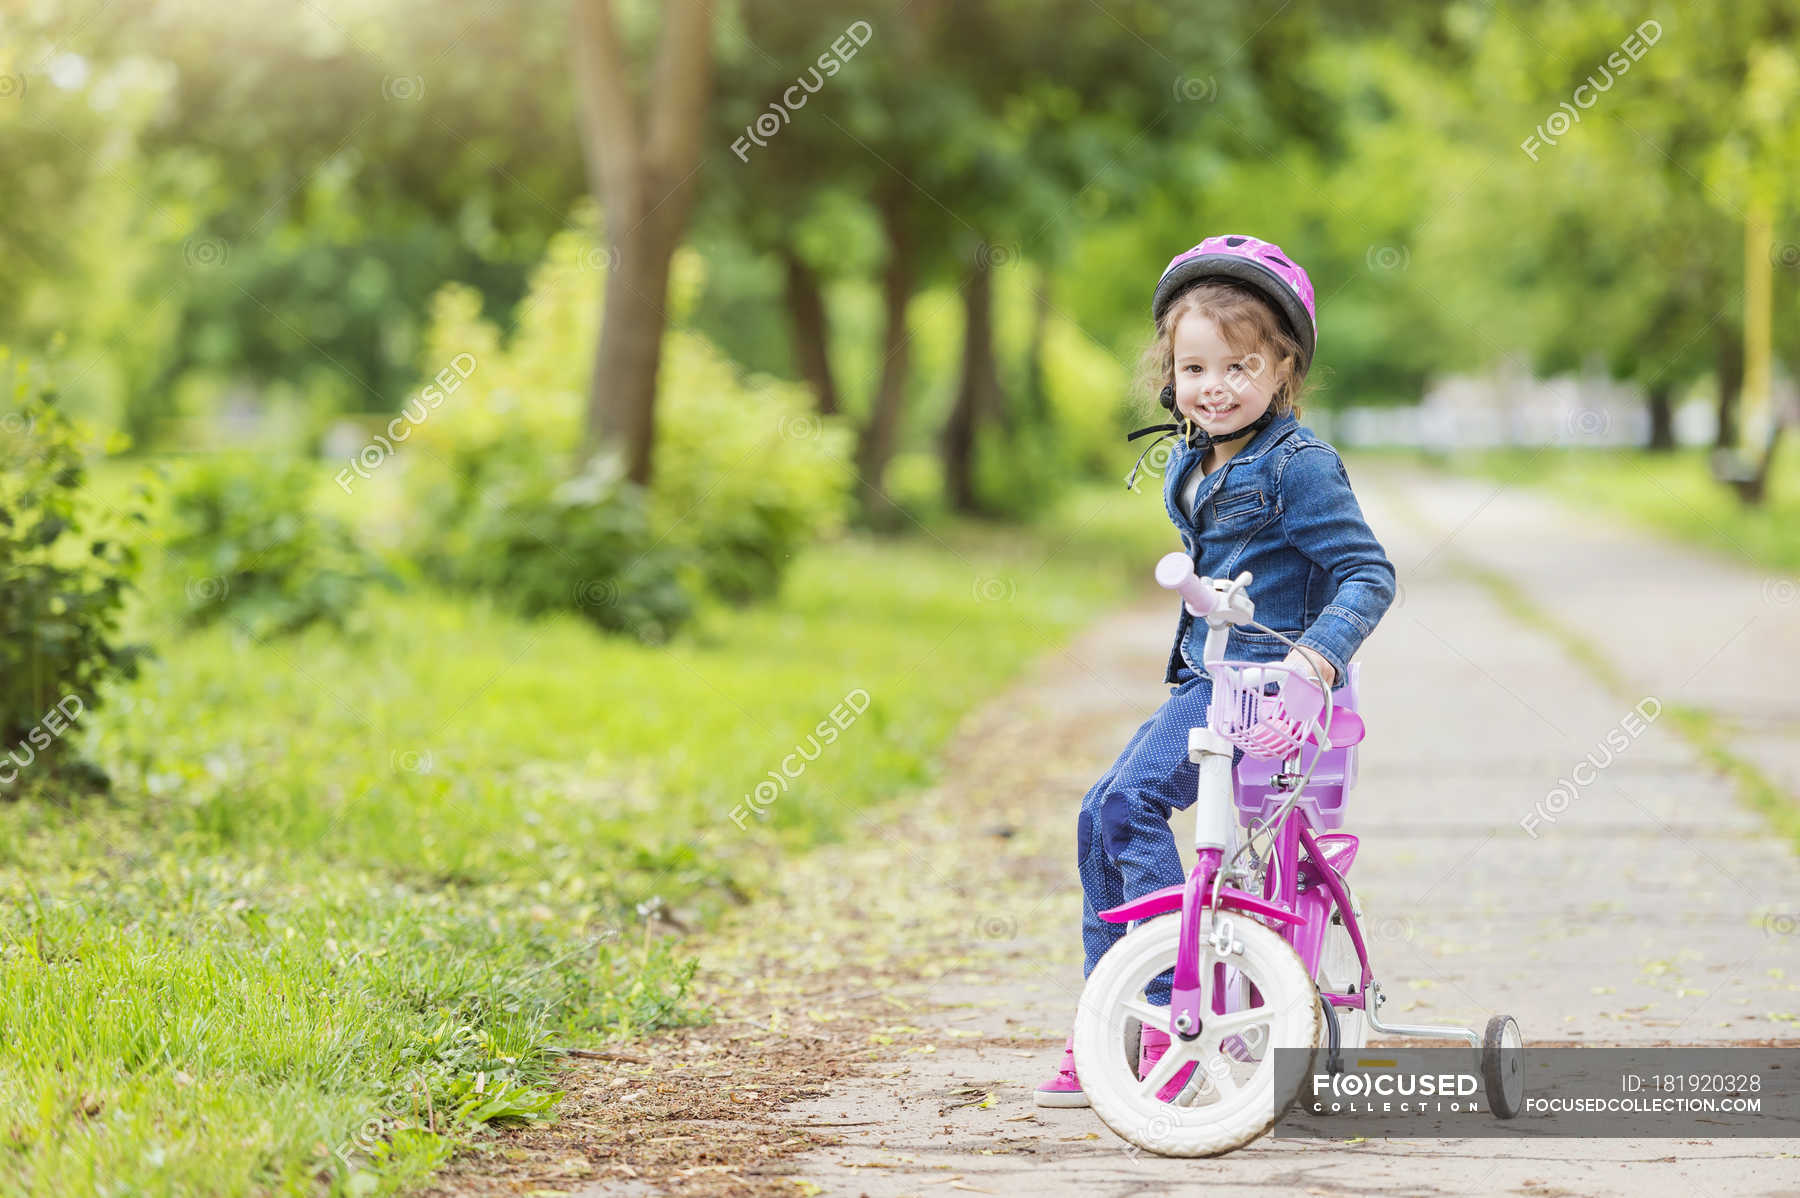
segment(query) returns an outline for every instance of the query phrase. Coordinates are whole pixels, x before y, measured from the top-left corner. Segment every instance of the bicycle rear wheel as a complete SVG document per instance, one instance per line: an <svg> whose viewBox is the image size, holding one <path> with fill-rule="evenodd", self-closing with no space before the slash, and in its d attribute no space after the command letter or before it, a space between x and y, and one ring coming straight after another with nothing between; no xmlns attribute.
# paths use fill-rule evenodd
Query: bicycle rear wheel
<svg viewBox="0 0 1800 1198"><path fill-rule="evenodd" d="M1320 990L1349 994L1361 985L1361 963L1348 929L1342 921L1341 913L1334 909L1322 943L1317 979ZM1361 1008L1337 1007L1336 1012L1340 1029L1340 1045L1344 1050L1362 1048L1367 1044L1368 1028L1366 1015ZM1360 918L1361 906L1352 888L1349 893L1353 912Z"/></svg>

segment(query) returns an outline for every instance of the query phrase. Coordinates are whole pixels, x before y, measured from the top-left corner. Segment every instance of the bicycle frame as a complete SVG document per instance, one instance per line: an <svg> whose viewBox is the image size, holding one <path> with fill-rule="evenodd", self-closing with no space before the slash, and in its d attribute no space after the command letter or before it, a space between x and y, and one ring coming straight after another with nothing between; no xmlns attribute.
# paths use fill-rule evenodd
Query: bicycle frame
<svg viewBox="0 0 1800 1198"><path fill-rule="evenodd" d="M1271 823L1272 849L1266 860L1261 896L1227 884L1223 875L1234 859L1225 856L1237 838L1237 810L1233 800L1233 743L1208 726L1191 728L1188 753L1198 767L1195 825L1196 864L1184 883L1162 889L1097 914L1112 923L1139 920L1180 909L1181 925L1171 991L1168 1034L1188 1039L1198 1036L1202 1025L1201 924L1206 911L1233 910L1267 924L1294 948L1310 977L1316 977L1324 939L1334 908L1339 914L1356 952L1360 968L1359 982L1351 992L1321 991L1321 997L1334 1008L1362 1009L1371 1029L1385 1034L1461 1038L1480 1051L1481 1037L1473 1029L1430 1025L1385 1025L1377 1013L1384 999L1372 971L1367 945L1344 878L1360 843L1353 834L1315 830L1298 802L1312 771L1297 773L1303 755L1299 750L1284 760L1282 775L1297 783ZM1231 625L1252 622L1254 607L1244 589L1250 577L1246 573L1234 582L1209 580L1216 595L1209 611L1189 610L1209 624L1202 661L1211 672L1222 661ZM1220 959L1230 954L1230 923L1215 914L1208 941ZM1215 962L1212 1013L1225 1014L1224 961Z"/></svg>

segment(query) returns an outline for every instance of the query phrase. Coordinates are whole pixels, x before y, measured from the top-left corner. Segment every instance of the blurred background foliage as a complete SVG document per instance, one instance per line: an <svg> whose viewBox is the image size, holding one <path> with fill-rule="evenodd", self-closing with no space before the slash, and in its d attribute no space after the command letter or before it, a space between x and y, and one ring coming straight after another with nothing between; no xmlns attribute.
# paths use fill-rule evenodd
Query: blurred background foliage
<svg viewBox="0 0 1800 1198"><path fill-rule="evenodd" d="M1794 3L1691 4L1650 22L1624 3L1400 5L1374 22L1307 0L1275 10L1222 3L876 3L851 16L827 6L744 0L706 11L710 59L692 207L656 318L672 359L711 352L763 383L718 402L777 428L798 401L848 430L853 503L834 518L892 523L892 502L1019 517L1066 477L1114 475L1134 405L1123 370L1146 332L1144 297L1165 259L1208 232L1240 228L1280 239L1314 274L1322 309L1315 406L1415 404L1431 378L1518 358L1539 374L1596 368L1661 402L1709 386L1727 409L1742 380L1748 222L1773 266L1773 359L1784 378L1800 346L1795 300L1800 109ZM648 230L611 229L591 203L569 8L554 4L519 13L416 1L218 8L188 0L90 6L11 0L1 23L0 340L46 360L73 411L129 435L138 453L258 445L321 455L333 430L382 422L450 356L473 353L488 378L458 404L460 425L518 422L549 453L579 448L605 281ZM606 4L648 122L649 65L684 5ZM836 40L851 51L759 148L745 134ZM678 392L719 381L670 372L654 394L658 462L682 458ZM1553 145L1533 136L1561 112L1579 117ZM655 503L681 503L680 466Z"/></svg>
<svg viewBox="0 0 1800 1198"><path fill-rule="evenodd" d="M347 621L370 581L431 583L663 644L703 605L769 601L799 554L856 530L894 533L953 516L1032 524L1074 487L1117 479L1131 454L1120 435L1156 411L1129 375L1149 331L1144 302L1165 260L1205 234L1239 229L1279 240L1314 277L1322 326L1306 416L1334 435L1345 412L1412 411L1441 379L1601 379L1648 411L1646 449L1673 449L1678 404L1711 407L1716 486L1763 504L1800 349L1800 71L1797 0L1694 4L1649 20L1617 0L1396 5L1375 22L1315 0L1290 3L879 0L854 14L785 0L568 0L520 12L413 0L229 7L177 0L85 5L9 0L0 14L0 342L31 358L59 407L113 437L114 462L169 461L155 572L189 627L225 615L258 638Z"/></svg>
<svg viewBox="0 0 1800 1198"><path fill-rule="evenodd" d="M388 1193L433 1169L473 1124L545 1112L550 1038L630 1037L699 1016L654 913L664 900L694 928L779 875L783 853L844 832L867 807L925 782L959 717L1038 654L1135 590L1169 535L1149 480L1128 494L1126 431L1161 414L1132 379L1162 265L1207 234L1241 232L1280 242L1317 286L1321 335L1304 419L1342 444L1385 418L1422 419L1458 379L1484 380L1504 425L1566 377L1611 405L1535 444L1456 465L1558 492L1788 572L1800 561L1800 469L1777 455L1800 352L1800 0L1702 0L1652 14L1617 0L1477 0L1361 6L1192 0L558 0L523 6L456 0L0 0L0 675L0 960L0 1119L13 1147L0 1192ZM843 743L790 780L769 771L855 688L874 698ZM416 1074L437 1115L376 1107L397 1078ZM106 1136L42 1112L90 1109L107 1110ZM744 807L777 779L780 802Z"/></svg>

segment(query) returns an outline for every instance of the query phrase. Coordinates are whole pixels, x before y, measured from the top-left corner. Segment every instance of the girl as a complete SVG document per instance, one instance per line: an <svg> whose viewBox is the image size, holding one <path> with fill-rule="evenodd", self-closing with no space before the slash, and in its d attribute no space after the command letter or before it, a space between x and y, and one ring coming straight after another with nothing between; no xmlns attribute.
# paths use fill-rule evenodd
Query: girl
<svg viewBox="0 0 1800 1198"><path fill-rule="evenodd" d="M1233 627L1227 645L1227 659L1282 662L1308 672L1332 687L1342 686L1350 659L1393 601L1396 572L1364 520L1338 452L1297 422L1300 396L1317 337L1313 287L1305 271L1273 244L1242 236L1213 236L1171 260L1153 294L1154 338L1144 354L1145 373L1177 422L1139 430L1178 437L1163 478L1164 506L1200 574L1221 577L1250 570L1258 620L1302 645L1291 651L1275 636ZM1201 661L1207 627L1182 606L1165 676L1171 696L1134 734L1111 769L1088 791L1078 815L1077 863L1084 894L1085 977L1126 930L1096 913L1184 880L1180 858L1168 823L1172 810L1191 805L1196 797L1197 769L1187 756L1188 729L1206 723L1212 683ZM1038 1106L1088 1106L1075 1071L1070 1037L1056 1075L1035 1091ZM1146 1025L1140 1031L1140 1077L1165 1052L1169 1035ZM1146 990L1150 1003L1168 1006L1172 970ZM1164 1087L1165 1100L1184 1087L1190 1067Z"/></svg>

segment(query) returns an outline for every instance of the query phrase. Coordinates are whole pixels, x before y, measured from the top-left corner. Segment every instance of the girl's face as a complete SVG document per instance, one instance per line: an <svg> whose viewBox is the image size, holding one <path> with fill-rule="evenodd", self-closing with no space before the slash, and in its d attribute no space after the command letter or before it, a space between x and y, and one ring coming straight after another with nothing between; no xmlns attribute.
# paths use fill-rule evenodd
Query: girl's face
<svg viewBox="0 0 1800 1198"><path fill-rule="evenodd" d="M1195 311L1180 317L1173 332L1175 408L1208 433L1215 435L1237 431L1258 418L1267 410L1280 384L1273 365L1263 354L1234 354L1213 319Z"/></svg>

